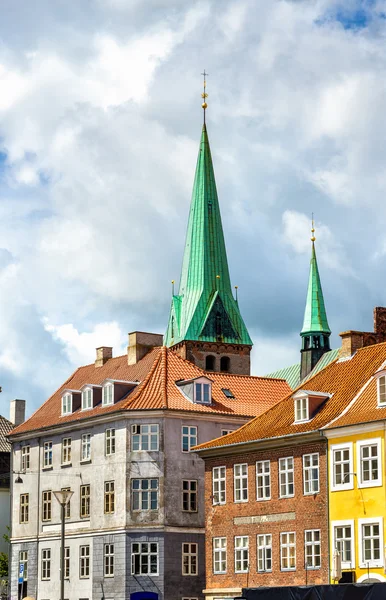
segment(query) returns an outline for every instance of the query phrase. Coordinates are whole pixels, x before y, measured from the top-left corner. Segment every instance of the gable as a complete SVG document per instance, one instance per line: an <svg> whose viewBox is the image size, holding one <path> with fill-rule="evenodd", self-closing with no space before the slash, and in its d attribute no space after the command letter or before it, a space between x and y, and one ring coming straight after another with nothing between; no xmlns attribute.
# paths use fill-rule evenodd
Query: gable
<svg viewBox="0 0 386 600"><path fill-rule="evenodd" d="M213 339L232 338L236 339L239 337L233 326L219 294L218 293L212 305L212 306L199 335L199 339L208 338Z"/></svg>

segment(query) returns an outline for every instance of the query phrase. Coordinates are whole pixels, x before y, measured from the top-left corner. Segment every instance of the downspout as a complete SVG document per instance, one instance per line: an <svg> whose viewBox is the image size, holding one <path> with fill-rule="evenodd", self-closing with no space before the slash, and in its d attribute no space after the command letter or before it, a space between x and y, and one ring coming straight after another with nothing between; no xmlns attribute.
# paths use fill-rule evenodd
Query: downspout
<svg viewBox="0 0 386 600"><path fill-rule="evenodd" d="M10 595L11 584L12 578L12 546L11 542L13 533L12 531L13 515L13 443L11 443L10 462L10 492L9 515L9 524L10 528L9 535L8 554L8 566L9 564L8 573L8 594Z"/></svg>
<svg viewBox="0 0 386 600"><path fill-rule="evenodd" d="M40 562L39 541L39 533L40 511L40 486L41 470L40 466L41 460L41 439L39 436L38 441L38 474L37 507L37 575L36 594L35 594L38 599L39 595L39 566Z"/></svg>

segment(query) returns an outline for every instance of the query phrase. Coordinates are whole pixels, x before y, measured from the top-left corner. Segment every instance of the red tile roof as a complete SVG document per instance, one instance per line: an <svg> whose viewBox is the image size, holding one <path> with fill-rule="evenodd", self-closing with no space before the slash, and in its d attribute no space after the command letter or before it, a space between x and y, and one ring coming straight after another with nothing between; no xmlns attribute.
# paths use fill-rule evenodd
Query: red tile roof
<svg viewBox="0 0 386 600"><path fill-rule="evenodd" d="M211 372L207 373L188 361L183 359L166 347L158 347L151 351L135 365L128 365L126 355L108 360L102 367L97 367L93 364L78 368L50 398L25 422L13 430L12 434L24 433L113 412L129 410L147 410L164 409L235 415L252 417L265 411L288 393L290 389L285 380ZM100 404L91 410L83 411L79 409L69 415L61 416L61 398L65 389L79 390L85 384L100 384L107 378L115 380L140 382L131 394L113 405L104 407ZM212 380L212 405L194 404L186 398L176 384L176 380L187 380L206 375ZM230 388L235 399L226 398L221 388Z"/></svg>
<svg viewBox="0 0 386 600"><path fill-rule="evenodd" d="M290 435L315 431L326 427L344 411L361 391L364 386L386 360L386 343L360 348L350 360L336 360L305 383L303 387L308 390L328 393L332 396L324 403L313 418L303 423L294 424L294 391L263 414L254 419L234 432L222 437L197 446L198 449L207 449ZM363 418L366 411L366 404L369 392L364 391L361 395L361 410L357 412L358 418ZM347 419L341 416L341 423L348 423ZM379 410L381 414L386 416L386 409ZM296 390L303 389L300 385ZM335 427L340 421L335 421ZM372 415L376 414L373 410Z"/></svg>

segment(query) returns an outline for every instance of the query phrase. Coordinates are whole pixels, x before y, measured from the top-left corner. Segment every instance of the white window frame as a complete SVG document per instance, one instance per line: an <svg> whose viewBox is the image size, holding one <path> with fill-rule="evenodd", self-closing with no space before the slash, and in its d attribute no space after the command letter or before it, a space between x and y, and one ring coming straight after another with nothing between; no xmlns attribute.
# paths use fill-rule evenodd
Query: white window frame
<svg viewBox="0 0 386 600"><path fill-rule="evenodd" d="M61 445L61 464L64 465L71 465L72 463L72 438L70 437L64 437L66 438L62 438Z"/></svg>
<svg viewBox="0 0 386 600"><path fill-rule="evenodd" d="M386 374L384 373L380 374L377 378L377 401L378 407L384 407L386 406ZM385 400L381 402L381 381L382 379L382 387L384 384L385 388L385 392L382 392L383 393L385 393Z"/></svg>
<svg viewBox="0 0 386 600"><path fill-rule="evenodd" d="M23 493L25 494L20 494L19 499L19 522L20 524L24 524L29 522L29 493Z"/></svg>
<svg viewBox="0 0 386 600"><path fill-rule="evenodd" d="M131 503L132 511L137 512L144 512L159 510L159 478L131 478ZM152 509L152 501L155 497L156 501L156 507ZM138 482L139 487L134 487L134 482ZM137 509L133 506L137 504ZM155 481L156 487L155 487L153 482ZM146 481L148 485L144 485Z"/></svg>
<svg viewBox="0 0 386 600"><path fill-rule="evenodd" d="M41 580L46 581L51 579L51 548L42 548L41 553ZM45 570L46 574L44 577L43 575Z"/></svg>
<svg viewBox="0 0 386 600"><path fill-rule="evenodd" d="M331 538L333 542L333 551L338 550L336 535L336 529L350 527L351 529L351 534L350 538L341 538L344 540L350 540L351 561L343 561L343 554L340 550L341 558L341 565L342 569L355 569L356 566L355 555L356 550L355 539L354 520L339 520L337 521L332 521L331 526Z"/></svg>
<svg viewBox="0 0 386 600"><path fill-rule="evenodd" d="M285 498L294 497L295 493L294 461L294 456L288 456L286 457L282 457L278 459L279 490L279 498ZM290 491L290 487L292 484L292 494ZM283 494L282 485L283 485L285 489ZM282 475L283 477L283 483L282 480ZM291 463L288 461L292 461Z"/></svg>
<svg viewBox="0 0 386 600"><path fill-rule="evenodd" d="M382 453L381 438L374 438L372 439L366 439L360 440L356 442L357 456L357 483L358 487L362 488L382 486ZM364 481L362 478L362 449L367 446L377 446L377 462L378 478L368 481Z"/></svg>
<svg viewBox="0 0 386 600"><path fill-rule="evenodd" d="M296 571L296 532L292 531L293 532L284 532L280 533L280 567L281 571ZM294 550L294 567L283 567L284 560L288 560L288 564L291 561L290 550L293 546ZM291 536L292 534L294 537L294 541L292 542L289 541L289 537L285 538L284 536ZM283 542L283 538L284 539L288 540Z"/></svg>
<svg viewBox="0 0 386 600"><path fill-rule="evenodd" d="M312 453L308 454L304 454L302 458L303 468L303 491L304 495L313 495L320 492L320 466L319 453ZM311 466L306 466L306 459L309 458L311 463ZM317 481L317 489L313 489L313 482ZM317 473L317 478L312 477L315 470ZM307 484L311 484L309 490L307 490ZM316 463L314 466L313 462L316 457Z"/></svg>
<svg viewBox="0 0 386 600"><path fill-rule="evenodd" d="M104 514L113 514L115 511L115 480L104 481Z"/></svg>
<svg viewBox="0 0 386 600"><path fill-rule="evenodd" d="M222 429L221 432L221 436L224 436L229 434L235 431L235 430Z"/></svg>
<svg viewBox="0 0 386 600"><path fill-rule="evenodd" d="M239 503L248 502L248 463L239 463L234 465L234 502ZM237 497L239 494L239 498Z"/></svg>
<svg viewBox="0 0 386 600"><path fill-rule="evenodd" d="M46 441L45 443L44 441L43 452L43 468L52 467L53 463L53 442L51 441Z"/></svg>
<svg viewBox="0 0 386 600"><path fill-rule="evenodd" d="M79 548L79 579L90 579L90 545L81 545Z"/></svg>
<svg viewBox="0 0 386 600"><path fill-rule="evenodd" d="M182 576L198 576L198 543L184 542L182 544Z"/></svg>
<svg viewBox="0 0 386 600"><path fill-rule="evenodd" d="M212 467L212 501L213 505L221 505L226 503L226 466Z"/></svg>
<svg viewBox="0 0 386 600"><path fill-rule="evenodd" d="M305 395L303 395L294 399L294 423L301 423L309 420L309 397Z"/></svg>
<svg viewBox="0 0 386 600"><path fill-rule="evenodd" d="M70 548L68 545L64 550L64 579L70 579Z"/></svg>
<svg viewBox="0 0 386 600"><path fill-rule="evenodd" d="M181 446L182 452L186 453L190 452L192 447L197 445L198 441L198 430L197 426L182 425L181 430ZM187 449L184 448L184 441L188 442L187 443Z"/></svg>
<svg viewBox="0 0 386 600"><path fill-rule="evenodd" d="M369 518L362 518L358 519L358 536L359 558L359 568L376 568L384 566L384 553L383 530L383 517L371 517ZM379 559L372 560L370 561L364 560L363 543L364 539L363 532L363 527L367 525L378 525L379 529Z"/></svg>
<svg viewBox="0 0 386 600"><path fill-rule="evenodd" d="M272 534L257 534L256 538L257 550L257 572L261 573L268 572L272 572L272 564L273 560L272 553Z"/></svg>
<svg viewBox="0 0 386 600"><path fill-rule="evenodd" d="M23 551L19 551L19 570L20 568L20 564L24 564L23 579L24 582L28 581L28 550L21 550Z"/></svg>
<svg viewBox="0 0 386 600"><path fill-rule="evenodd" d="M235 536L234 541L234 573L245 573L249 572L249 536ZM240 569L237 568L238 561L240 564ZM241 545L237 545L239 540ZM246 567L244 566L246 561Z"/></svg>
<svg viewBox="0 0 386 600"><path fill-rule="evenodd" d="M73 400L71 392L65 392L62 396L62 413L61 411L62 416L66 416L67 415L72 414L72 404Z"/></svg>
<svg viewBox="0 0 386 600"><path fill-rule="evenodd" d="M114 384L110 382L103 384L102 391L102 406L109 406L113 404L114 404Z"/></svg>
<svg viewBox="0 0 386 600"><path fill-rule="evenodd" d="M108 456L115 454L116 450L116 432L115 428L107 428L105 431L105 455Z"/></svg>
<svg viewBox="0 0 386 600"><path fill-rule="evenodd" d="M158 542L154 542L148 541L146 542L139 541L131 543L131 576L155 576L159 575L159 546ZM151 571L151 562L150 557L155 555L157 559L157 568L156 572ZM136 573L134 565L135 557L137 556L141 557L139 559L140 572ZM144 565L142 563L142 556L147 556L147 571L143 573L142 569ZM151 546L156 546L156 552L152 552ZM145 545L147 546L147 552L142 552L142 550ZM134 551L136 546L138 546L138 551Z"/></svg>
<svg viewBox="0 0 386 600"><path fill-rule="evenodd" d="M321 547L321 529L310 529L304 531L304 556L305 568L308 570L317 570L321 569L321 562L322 558ZM311 566L307 562L307 548L311 548ZM311 534L311 540L307 541L307 534ZM319 565L315 564L317 557L319 557ZM316 552L317 547L319 547L319 552ZM314 539L318 536L318 539Z"/></svg>
<svg viewBox="0 0 386 600"><path fill-rule="evenodd" d="M114 544L104 544L104 561L103 572L105 578L109 578L114 577L115 557L115 549Z"/></svg>
<svg viewBox="0 0 386 600"><path fill-rule="evenodd" d="M30 450L31 446L30 445L26 445L21 447L21 471L25 471L29 469L30 467Z"/></svg>
<svg viewBox="0 0 386 600"><path fill-rule="evenodd" d="M194 402L201 404L211 404L211 393L212 395L211 387L211 383L203 381L195 381L194 384Z"/></svg>
<svg viewBox="0 0 386 600"><path fill-rule="evenodd" d="M81 404L82 410L89 410L93 408L93 388L91 387L87 387L82 390L81 397Z"/></svg>
<svg viewBox="0 0 386 600"><path fill-rule="evenodd" d="M227 572L227 537L212 537L213 561L213 574L223 574Z"/></svg>
<svg viewBox="0 0 386 600"><path fill-rule="evenodd" d="M349 490L354 488L354 481L353 448L353 442L344 442L346 443L335 444L331 445L329 450L330 456L330 489L333 491ZM349 470L347 478L347 482L342 484L335 484L335 470L334 453L337 451L341 451L349 449Z"/></svg>
<svg viewBox="0 0 386 600"><path fill-rule="evenodd" d="M82 434L81 439L81 458L80 462L87 462L91 461L91 434L89 433L85 433L87 434Z"/></svg>
<svg viewBox="0 0 386 600"><path fill-rule="evenodd" d="M142 451L151 452L155 451L159 451L159 424L153 423L143 423L139 424L132 424L131 449L133 452ZM156 443L156 447L152 448L152 443L154 437ZM135 445L134 440L138 440L138 448L134 448ZM145 439L147 439L147 444L144 443Z"/></svg>
<svg viewBox="0 0 386 600"><path fill-rule="evenodd" d="M258 501L271 500L271 479L270 460L262 460L256 462L256 500ZM267 494L267 489L268 487L269 493ZM262 470L259 473L259 468ZM258 493L261 489L261 494ZM268 477L268 483L266 482Z"/></svg>

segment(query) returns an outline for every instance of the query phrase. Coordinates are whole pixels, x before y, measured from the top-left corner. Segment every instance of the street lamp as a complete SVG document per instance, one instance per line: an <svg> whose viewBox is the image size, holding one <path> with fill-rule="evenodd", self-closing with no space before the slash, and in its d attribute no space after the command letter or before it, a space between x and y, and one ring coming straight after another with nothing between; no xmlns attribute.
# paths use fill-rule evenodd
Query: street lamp
<svg viewBox="0 0 386 600"><path fill-rule="evenodd" d="M61 559L60 563L61 567L61 577L60 600L64 600L64 574L65 552L65 508L67 504L70 500L73 494L72 490L62 490L60 491L54 491L53 493L56 499L59 503L61 507Z"/></svg>

